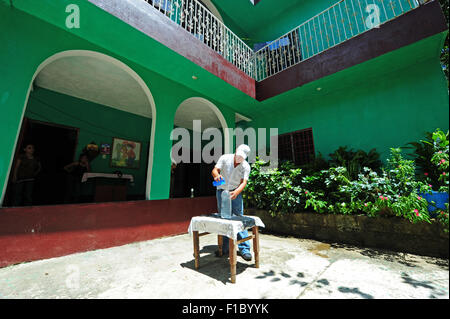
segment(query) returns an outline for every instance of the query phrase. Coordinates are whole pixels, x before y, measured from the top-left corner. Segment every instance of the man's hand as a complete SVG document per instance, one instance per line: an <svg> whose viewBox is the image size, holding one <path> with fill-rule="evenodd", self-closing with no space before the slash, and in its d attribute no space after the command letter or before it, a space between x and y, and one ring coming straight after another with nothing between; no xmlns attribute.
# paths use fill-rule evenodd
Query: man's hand
<svg viewBox="0 0 450 319"><path fill-rule="evenodd" d="M220 173L220 168L219 170L216 166L212 171L212 176L215 181L218 182L222 179L223 179L223 177Z"/></svg>
<svg viewBox="0 0 450 319"><path fill-rule="evenodd" d="M240 193L240 190L239 192L236 188L236 190L230 192L230 196L231 200L233 200L237 198L237 197Z"/></svg>

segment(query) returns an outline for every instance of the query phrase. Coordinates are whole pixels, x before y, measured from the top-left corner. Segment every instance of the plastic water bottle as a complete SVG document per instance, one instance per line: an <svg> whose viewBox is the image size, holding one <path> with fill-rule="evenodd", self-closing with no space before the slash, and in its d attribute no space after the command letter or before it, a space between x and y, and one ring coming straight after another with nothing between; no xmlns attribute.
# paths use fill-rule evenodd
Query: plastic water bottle
<svg viewBox="0 0 450 319"><path fill-rule="evenodd" d="M230 219L231 217L231 202L230 193L228 190L224 190L221 195L221 217L226 219Z"/></svg>

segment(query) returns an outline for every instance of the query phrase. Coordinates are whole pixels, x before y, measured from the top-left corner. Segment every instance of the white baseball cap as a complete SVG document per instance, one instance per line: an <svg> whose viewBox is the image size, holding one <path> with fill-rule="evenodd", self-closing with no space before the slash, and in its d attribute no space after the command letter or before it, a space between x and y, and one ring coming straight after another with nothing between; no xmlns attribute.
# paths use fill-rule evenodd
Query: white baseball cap
<svg viewBox="0 0 450 319"><path fill-rule="evenodd" d="M241 157L245 160L248 156L250 152L251 151L249 146L244 144L243 144L239 146L236 151L236 156L240 156Z"/></svg>

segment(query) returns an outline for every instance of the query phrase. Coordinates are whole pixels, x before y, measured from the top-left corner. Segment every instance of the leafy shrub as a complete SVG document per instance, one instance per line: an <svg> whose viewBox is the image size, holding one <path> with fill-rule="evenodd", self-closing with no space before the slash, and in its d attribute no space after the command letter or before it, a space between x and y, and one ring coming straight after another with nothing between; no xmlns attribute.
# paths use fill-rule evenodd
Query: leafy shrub
<svg viewBox="0 0 450 319"><path fill-rule="evenodd" d="M450 204L446 203L446 209L444 210L439 211L437 218L438 221L445 227L444 229L448 234L449 230L449 205Z"/></svg>
<svg viewBox="0 0 450 319"><path fill-rule="evenodd" d="M261 209L265 209L273 213L277 212L284 213L299 210L302 188L297 184L300 180L301 169L296 169L289 163L285 164L278 169L265 169L269 164L258 160L253 165L249 180L243 196L246 201L245 205Z"/></svg>
<svg viewBox="0 0 450 319"><path fill-rule="evenodd" d="M436 168L439 173L438 183L440 192L449 192L449 133L445 134L441 130L437 130L437 131L433 133L433 147L434 153L431 159L431 161Z"/></svg>
<svg viewBox="0 0 450 319"><path fill-rule="evenodd" d="M325 170L329 170L330 166L329 162L325 159L324 159L322 154L319 152L318 154L310 163L299 166L302 170L304 175L309 176L307 175L312 175L316 173Z"/></svg>
<svg viewBox="0 0 450 319"><path fill-rule="evenodd" d="M292 213L311 209L319 213L344 214L365 214L372 217L379 216L396 216L406 218L413 222L422 221L429 221L427 210L427 202L416 193L429 191L429 187L423 183L414 181L414 165L412 161L403 159L399 149L391 149L392 155L388 162L390 166L389 172L383 171L381 175L369 168L364 168L357 180L352 181L348 179L347 169L343 167L332 167L309 176L305 176L300 168L295 169L292 163L285 163L277 169L262 169L269 164L259 161L254 163L244 197L247 206L267 210L273 215L280 213Z"/></svg>
<svg viewBox="0 0 450 319"><path fill-rule="evenodd" d="M297 168L290 162L285 162L276 169L267 169L268 164L258 160L253 165L248 184L244 192L245 205L249 207L267 210L273 215L277 214L294 213L307 210L312 210L319 213L338 214L362 214L372 217L398 217L405 218L414 223L420 221L431 222L428 213L428 202L418 194L431 193L431 188L427 181L418 180L415 173L416 169L415 161L404 158L400 149L393 147L386 167L382 168L376 165L356 169L353 165L330 167L318 171L312 168L326 167L323 158L308 166ZM441 172L440 177L442 189L448 189L448 135L437 133L433 136L434 154L431 159ZM447 210L442 212L437 219L448 229L448 204ZM377 156L373 152L369 157L375 164ZM359 173L352 179L347 166L354 170L352 174ZM345 147L335 154L345 154ZM334 160L333 165L339 162ZM354 162L363 163L359 160Z"/></svg>
<svg viewBox="0 0 450 319"><path fill-rule="evenodd" d="M404 149L413 149L414 153L410 156L415 162L417 167L417 171L416 173L419 179L426 180L432 185L435 185L437 188L439 176L439 171L431 161L434 154L433 139L432 140L433 133L429 132L425 132L425 139L418 142L411 142L406 145L410 145L410 147L404 147Z"/></svg>
<svg viewBox="0 0 450 319"><path fill-rule="evenodd" d="M449 133L445 134L442 130L438 129L433 133L429 132L425 133L425 139L418 142L411 142L407 144L412 146L404 148L414 148L414 153L412 157L417 165L419 179L425 181L432 186L434 191L449 191L444 187L448 187L448 158ZM444 159L447 164L441 163ZM440 190L441 186L445 189Z"/></svg>
<svg viewBox="0 0 450 319"><path fill-rule="evenodd" d="M339 147L335 152L330 154L330 165L333 167L345 167L347 170L347 178L351 180L357 179L359 174L361 173L364 167L372 168L370 169L377 171L381 168L382 163L380 159L380 154L374 149L370 150L368 154L362 150L355 151L351 150L347 150L346 146L342 147Z"/></svg>

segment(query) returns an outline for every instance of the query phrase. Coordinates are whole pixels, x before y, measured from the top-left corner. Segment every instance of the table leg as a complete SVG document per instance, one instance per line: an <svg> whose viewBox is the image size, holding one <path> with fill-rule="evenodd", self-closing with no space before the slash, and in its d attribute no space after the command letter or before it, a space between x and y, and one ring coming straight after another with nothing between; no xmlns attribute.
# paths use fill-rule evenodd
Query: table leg
<svg viewBox="0 0 450 319"><path fill-rule="evenodd" d="M258 268L259 268L259 249L260 251L259 242L259 231L258 226L254 226L253 228L252 226L252 232L254 236L253 241L253 246L255 258L255 267Z"/></svg>
<svg viewBox="0 0 450 319"><path fill-rule="evenodd" d="M198 269L199 267L199 233L198 231L194 231L193 234L194 251L195 263L195 269Z"/></svg>
<svg viewBox="0 0 450 319"><path fill-rule="evenodd" d="M218 236L218 242L219 252L219 256L223 256L223 236L219 235Z"/></svg>
<svg viewBox="0 0 450 319"><path fill-rule="evenodd" d="M237 257L236 244L235 240L234 240L230 238L229 241L229 257L231 273L231 283L236 283L236 271Z"/></svg>

